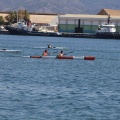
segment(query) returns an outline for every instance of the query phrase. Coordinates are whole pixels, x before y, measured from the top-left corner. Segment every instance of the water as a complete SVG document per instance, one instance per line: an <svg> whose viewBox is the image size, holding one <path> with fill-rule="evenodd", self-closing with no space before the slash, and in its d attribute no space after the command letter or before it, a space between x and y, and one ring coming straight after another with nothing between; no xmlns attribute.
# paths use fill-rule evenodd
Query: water
<svg viewBox="0 0 120 120"><path fill-rule="evenodd" d="M93 39L71 38L42 37L32 36L34 37L25 36L0 35L0 48L13 49L22 50L22 53L12 53L8 52L0 53L0 120L119 120L120 118L120 71L120 40L107 40ZM25 58L22 56L35 55L41 55L44 49L34 49L34 47L46 46L50 43L56 46L71 48L68 50L64 50L65 53L74 52L67 55L82 56L86 56L88 55L97 57L95 61L75 60L68 60L46 59L39 59ZM48 50L52 53L56 52L60 52L60 50Z"/></svg>

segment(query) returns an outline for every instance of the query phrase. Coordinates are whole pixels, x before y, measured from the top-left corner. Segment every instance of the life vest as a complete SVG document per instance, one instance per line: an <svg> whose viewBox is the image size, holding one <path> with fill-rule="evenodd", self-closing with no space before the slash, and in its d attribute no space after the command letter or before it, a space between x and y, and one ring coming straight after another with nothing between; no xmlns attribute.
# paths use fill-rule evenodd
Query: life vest
<svg viewBox="0 0 120 120"><path fill-rule="evenodd" d="M60 53L60 54L57 55L57 57L60 57L64 55Z"/></svg>
<svg viewBox="0 0 120 120"><path fill-rule="evenodd" d="M43 56L47 56L49 54L45 52L41 55Z"/></svg>
<svg viewBox="0 0 120 120"><path fill-rule="evenodd" d="M47 56L48 54L49 53L45 52L41 55L43 56Z"/></svg>

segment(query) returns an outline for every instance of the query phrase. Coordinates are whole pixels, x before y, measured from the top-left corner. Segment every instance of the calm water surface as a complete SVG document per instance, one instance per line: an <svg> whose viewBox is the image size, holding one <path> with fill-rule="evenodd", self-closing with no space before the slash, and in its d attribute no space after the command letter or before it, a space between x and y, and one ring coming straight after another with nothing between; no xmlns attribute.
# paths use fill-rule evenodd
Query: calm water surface
<svg viewBox="0 0 120 120"><path fill-rule="evenodd" d="M42 37L33 36L20 36L4 35L0 35L0 48L22 50L22 53L12 53L8 52L0 53L0 120L119 120L120 118L120 40L107 40L93 39L71 38ZM55 46L71 48L63 51L66 53L74 52L67 55L81 56L85 56L89 55L97 57L95 61L75 60L68 60L46 59L36 59L26 58L22 56L35 55L41 55L44 49L34 49L34 47L46 47L50 43ZM60 52L60 50L50 50L48 51L55 54L51 55L57 55L53 52Z"/></svg>

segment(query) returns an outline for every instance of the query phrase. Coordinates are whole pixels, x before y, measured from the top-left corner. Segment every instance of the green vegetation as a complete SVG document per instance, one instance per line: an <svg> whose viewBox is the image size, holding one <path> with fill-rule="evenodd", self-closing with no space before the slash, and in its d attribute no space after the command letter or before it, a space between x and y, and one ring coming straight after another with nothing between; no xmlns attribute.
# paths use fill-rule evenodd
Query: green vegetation
<svg viewBox="0 0 120 120"><path fill-rule="evenodd" d="M4 20L2 16L0 16L0 25L3 25L4 24Z"/></svg>
<svg viewBox="0 0 120 120"><path fill-rule="evenodd" d="M17 15L15 11L14 12L10 12L5 18L9 23L15 23L17 18Z"/></svg>
<svg viewBox="0 0 120 120"><path fill-rule="evenodd" d="M20 20L25 20L25 21L29 20L30 17L28 16L30 16L27 10L20 10L18 11L14 11L9 13L5 18L7 20L9 24L15 23Z"/></svg>

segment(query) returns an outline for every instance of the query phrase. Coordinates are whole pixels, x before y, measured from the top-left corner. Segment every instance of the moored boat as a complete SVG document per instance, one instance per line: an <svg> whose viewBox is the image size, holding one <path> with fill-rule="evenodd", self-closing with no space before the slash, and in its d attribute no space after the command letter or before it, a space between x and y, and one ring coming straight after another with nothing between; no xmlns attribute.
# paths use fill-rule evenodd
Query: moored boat
<svg viewBox="0 0 120 120"><path fill-rule="evenodd" d="M62 34L56 31L57 32L53 31L48 30L50 31L46 31L42 30L44 31L40 30L39 32L38 26L35 24L33 24L29 21L25 22L23 19L22 21L20 21L17 23L13 24L9 26L6 26L6 28L9 32L10 34L15 35L22 35L37 36L56 36L54 37L58 36L62 36L60 35ZM48 27L53 27L51 26L45 26Z"/></svg>
<svg viewBox="0 0 120 120"><path fill-rule="evenodd" d="M100 25L98 25L98 29L96 31L96 35L95 33L96 38L107 39L120 39L120 33L116 32L116 28L114 24L110 22L110 16L108 16L108 18L107 23L104 23Z"/></svg>

